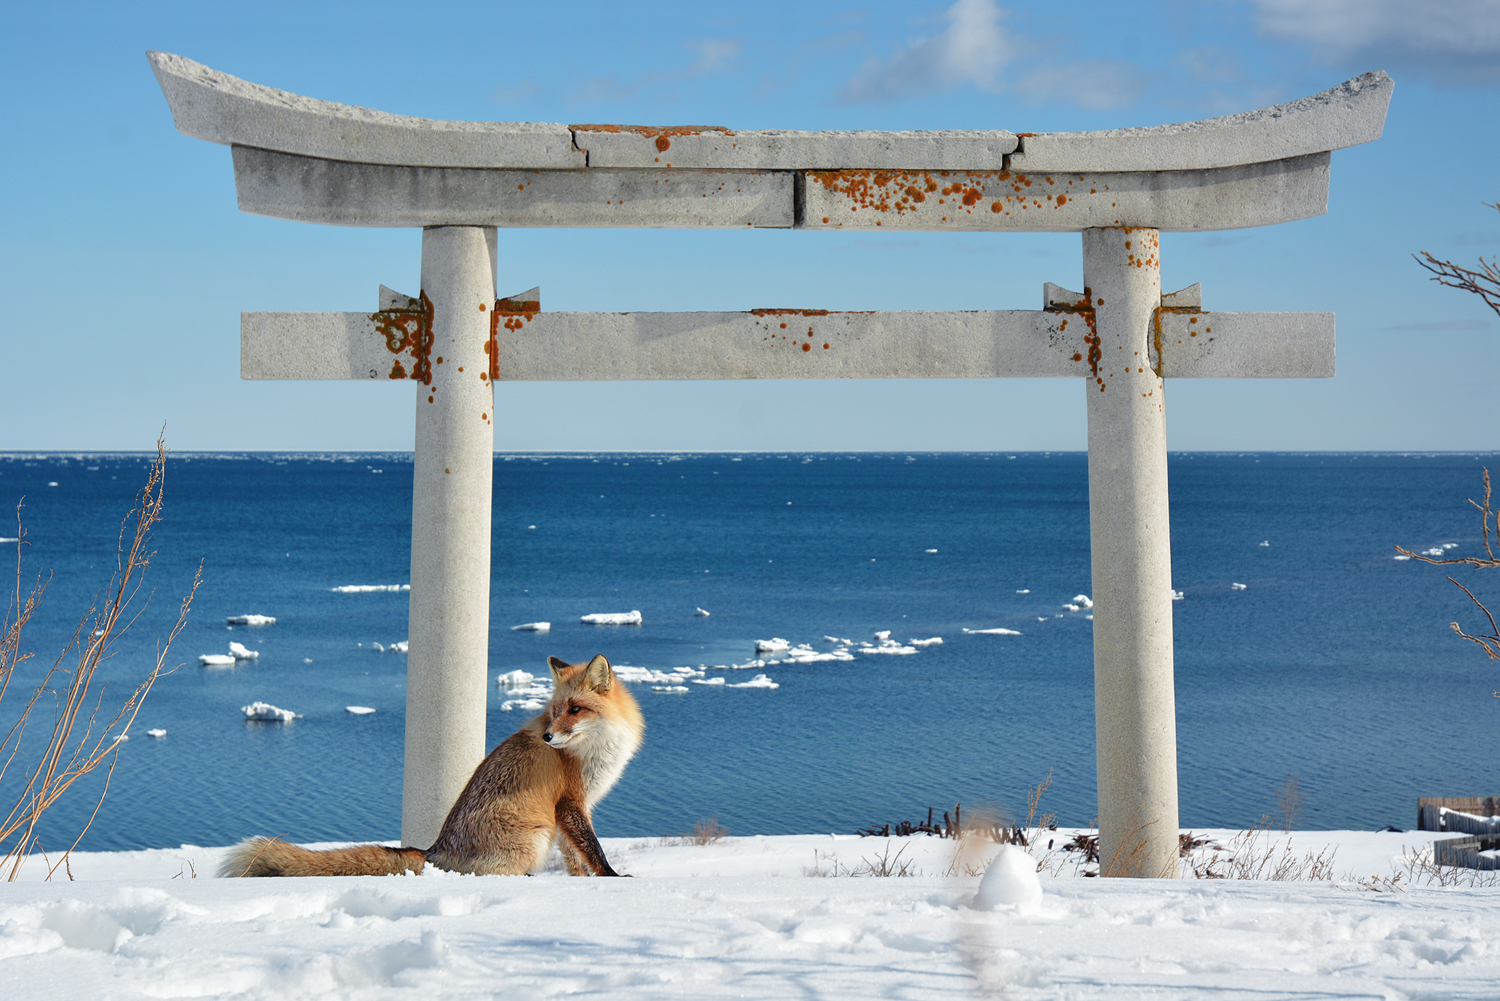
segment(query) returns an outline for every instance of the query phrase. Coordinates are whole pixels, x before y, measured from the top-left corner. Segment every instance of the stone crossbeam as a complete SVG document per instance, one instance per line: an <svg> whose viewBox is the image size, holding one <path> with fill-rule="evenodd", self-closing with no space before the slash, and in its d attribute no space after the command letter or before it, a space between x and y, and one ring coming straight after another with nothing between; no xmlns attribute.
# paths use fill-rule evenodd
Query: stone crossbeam
<svg viewBox="0 0 1500 1001"><path fill-rule="evenodd" d="M1333 313L1211 312L1159 309L1146 342L1146 359L1093 358L1090 312L1025 310L860 312L784 309L725 312L556 313L526 312L500 314L489 377L497 381L1095 377L1137 362L1169 378L1320 378L1334 376L1335 328ZM379 330L377 313L242 313L242 379L409 379L421 369L412 344L392 341Z"/></svg>

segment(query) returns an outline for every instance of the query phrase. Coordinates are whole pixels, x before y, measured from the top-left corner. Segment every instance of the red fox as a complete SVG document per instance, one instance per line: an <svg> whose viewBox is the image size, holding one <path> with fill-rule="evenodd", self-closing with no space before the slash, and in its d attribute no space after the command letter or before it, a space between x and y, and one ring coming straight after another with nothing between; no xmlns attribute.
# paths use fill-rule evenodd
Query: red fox
<svg viewBox="0 0 1500 1001"><path fill-rule="evenodd" d="M637 702L615 675L607 659L600 654L585 664L568 665L554 656L547 660L556 685L548 708L500 744L478 766L448 814L435 843L428 849L366 845L317 852L274 839L252 838L229 850L218 870L219 877L258 876L375 875L420 873L428 861L445 870L477 874L525 874L541 867L555 842L560 848L570 875L616 876L595 836L590 817L592 807L608 792L642 742L645 724Z"/></svg>

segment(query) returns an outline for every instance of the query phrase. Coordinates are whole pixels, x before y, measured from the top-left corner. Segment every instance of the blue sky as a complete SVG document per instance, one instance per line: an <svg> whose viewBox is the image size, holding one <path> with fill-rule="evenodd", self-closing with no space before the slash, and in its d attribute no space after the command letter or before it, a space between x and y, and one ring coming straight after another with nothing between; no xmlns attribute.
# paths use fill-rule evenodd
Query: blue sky
<svg viewBox="0 0 1500 1001"><path fill-rule="evenodd" d="M241 78L314 97L430 118L725 125L733 128L1074 130L1160 124L1248 110L1314 93L1367 70L1387 70L1397 85L1382 141L1334 154L1330 212L1319 218L1264 229L1162 236L1163 286L1203 283L1206 309L1336 311L1339 375L1331 380L1175 380L1166 389L1171 449L1495 450L1500 320L1475 297L1437 287L1410 257L1418 249L1466 263L1500 253L1500 140L1500 0L1436 3L1407 0L1229 0L1151 4L1001 2L805 3L294 3L11 4L3 89L9 137L0 156L8 207L0 241L11 306L3 326L0 450L148 449L164 422L174 449L410 449L413 435L413 387L362 383L244 383L237 378L240 310L373 310L377 285L416 289L420 232L307 226L237 212L228 149L177 134L143 53L170 50ZM500 292L541 286L547 310L693 310L787 306L860 309L1038 308L1043 281L1082 285L1077 234L885 234L713 231L508 230L500 232ZM504 385L499 388L495 443L499 450L1075 450L1085 447L1084 385L1068 380Z"/></svg>

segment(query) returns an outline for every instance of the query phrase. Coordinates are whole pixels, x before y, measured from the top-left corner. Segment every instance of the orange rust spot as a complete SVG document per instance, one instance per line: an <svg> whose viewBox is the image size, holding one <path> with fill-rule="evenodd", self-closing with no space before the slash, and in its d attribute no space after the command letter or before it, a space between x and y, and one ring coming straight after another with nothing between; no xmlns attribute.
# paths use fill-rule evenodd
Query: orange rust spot
<svg viewBox="0 0 1500 1001"><path fill-rule="evenodd" d="M784 322L780 323L780 328L785 329L788 325Z"/></svg>
<svg viewBox="0 0 1500 1001"><path fill-rule="evenodd" d="M828 350L830 347L829 343L825 342L822 346L824 350Z"/></svg>
<svg viewBox="0 0 1500 1001"><path fill-rule="evenodd" d="M719 126L643 126L612 124L576 124L568 126L571 130L586 132L627 133L655 139L716 133L733 137L736 133L727 128ZM657 143L657 149L664 151L669 147Z"/></svg>
<svg viewBox="0 0 1500 1001"><path fill-rule="evenodd" d="M479 311L483 312L487 310L487 305L484 303L480 303L478 307Z"/></svg>
<svg viewBox="0 0 1500 1001"><path fill-rule="evenodd" d="M660 152L665 152L671 147L671 140L669 136L665 135L656 137L655 144L656 149Z"/></svg>
<svg viewBox="0 0 1500 1001"><path fill-rule="evenodd" d="M811 343L804 343L802 346L802 351L807 352L811 350Z"/></svg>
<svg viewBox="0 0 1500 1001"><path fill-rule="evenodd" d="M408 306L378 311L370 315L377 331L385 340L388 351L395 355L409 350L413 362L410 377L431 386L431 367L429 356L433 343L432 324L433 306L424 289L416 300L408 300ZM408 376L398 360L389 378L404 378Z"/></svg>
<svg viewBox="0 0 1500 1001"><path fill-rule="evenodd" d="M1075 352L1072 356L1072 360L1076 362L1083 360L1083 354Z"/></svg>
<svg viewBox="0 0 1500 1001"><path fill-rule="evenodd" d="M1001 201L995 201L990 206L992 213L997 213L1001 212L1003 207Z"/></svg>
<svg viewBox="0 0 1500 1001"><path fill-rule="evenodd" d="M1068 201L1067 196L1063 194L1058 194L1056 197L1056 207L1061 207Z"/></svg>
<svg viewBox="0 0 1500 1001"><path fill-rule="evenodd" d="M394 363L388 378L393 379L405 379L407 374L399 359L392 362Z"/></svg>
<svg viewBox="0 0 1500 1001"><path fill-rule="evenodd" d="M825 309L797 309L775 308L758 308L749 310L751 314L758 316L829 316L829 311ZM780 326L785 327L785 322Z"/></svg>

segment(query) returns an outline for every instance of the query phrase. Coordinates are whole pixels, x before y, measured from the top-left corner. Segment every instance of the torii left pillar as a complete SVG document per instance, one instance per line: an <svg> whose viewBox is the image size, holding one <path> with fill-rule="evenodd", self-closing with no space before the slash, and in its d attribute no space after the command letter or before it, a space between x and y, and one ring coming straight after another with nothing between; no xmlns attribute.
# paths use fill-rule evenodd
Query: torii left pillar
<svg viewBox="0 0 1500 1001"><path fill-rule="evenodd" d="M443 819L486 752L486 723L494 401L489 360L490 313L496 298L496 231L494 227L444 226L423 229L420 286L430 308L429 381L419 388L416 406L409 641L401 838L404 845L427 847L435 841Z"/></svg>

